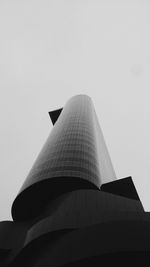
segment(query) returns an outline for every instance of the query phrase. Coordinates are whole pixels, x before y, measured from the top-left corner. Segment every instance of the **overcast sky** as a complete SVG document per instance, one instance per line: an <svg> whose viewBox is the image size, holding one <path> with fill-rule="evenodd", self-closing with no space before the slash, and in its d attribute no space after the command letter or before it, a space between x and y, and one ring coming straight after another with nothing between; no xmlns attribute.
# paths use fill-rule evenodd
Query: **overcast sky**
<svg viewBox="0 0 150 267"><path fill-rule="evenodd" d="M53 0L0 0L0 138L0 220L6 220L11 219L11 205L46 139L52 127L47 111L62 107L71 96L78 94L87 94L92 98L106 142L118 179L131 175L146 211L150 211L150 1L116 0Z"/></svg>

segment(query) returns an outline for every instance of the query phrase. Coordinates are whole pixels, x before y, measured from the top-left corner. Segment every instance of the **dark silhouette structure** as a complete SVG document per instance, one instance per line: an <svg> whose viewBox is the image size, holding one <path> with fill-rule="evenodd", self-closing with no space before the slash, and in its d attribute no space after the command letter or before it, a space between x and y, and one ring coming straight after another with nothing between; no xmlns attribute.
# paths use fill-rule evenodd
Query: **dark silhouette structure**
<svg viewBox="0 0 150 267"><path fill-rule="evenodd" d="M115 263L115 266L138 265L143 266L148 264L150 256L150 218L149 213L144 211L131 177L117 180L104 140L91 99L87 96L83 95L79 95L71 98L63 108L49 112L50 117L54 126L47 140L34 164L12 206L12 215L13 221L5 221L0 223L0 266L5 267L9 266L12 267L20 266L27 267L51 267L64 266L69 267L84 266L109 266Z"/></svg>

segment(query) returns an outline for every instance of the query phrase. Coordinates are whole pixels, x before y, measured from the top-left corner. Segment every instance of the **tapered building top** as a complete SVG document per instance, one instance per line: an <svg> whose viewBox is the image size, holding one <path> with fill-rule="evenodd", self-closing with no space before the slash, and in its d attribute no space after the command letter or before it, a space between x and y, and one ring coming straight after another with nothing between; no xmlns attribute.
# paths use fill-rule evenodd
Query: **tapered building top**
<svg viewBox="0 0 150 267"><path fill-rule="evenodd" d="M13 204L12 213L13 218L17 220L21 220L37 214L40 210L47 199L53 199L58 196L58 195L77 188L95 188L99 189L102 184L115 180L116 178L115 174L100 127L98 121L91 98L85 95L78 95L71 98L66 104L62 110L62 108L49 113L54 126L47 140L33 166L20 191Z"/></svg>

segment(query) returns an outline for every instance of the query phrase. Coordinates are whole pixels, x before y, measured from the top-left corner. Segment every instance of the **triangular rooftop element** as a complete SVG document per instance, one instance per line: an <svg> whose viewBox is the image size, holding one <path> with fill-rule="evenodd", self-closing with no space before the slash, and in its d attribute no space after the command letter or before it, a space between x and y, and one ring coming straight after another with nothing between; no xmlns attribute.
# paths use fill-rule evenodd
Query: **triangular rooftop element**
<svg viewBox="0 0 150 267"><path fill-rule="evenodd" d="M121 196L132 199L136 200L140 200L137 192L133 182L132 177L128 177L126 178L125 178L117 180L104 184L102 184L101 189L102 191L110 193Z"/></svg>
<svg viewBox="0 0 150 267"><path fill-rule="evenodd" d="M63 109L64 108L62 108L52 111L49 112L50 117L53 124L54 125L58 118L60 114Z"/></svg>

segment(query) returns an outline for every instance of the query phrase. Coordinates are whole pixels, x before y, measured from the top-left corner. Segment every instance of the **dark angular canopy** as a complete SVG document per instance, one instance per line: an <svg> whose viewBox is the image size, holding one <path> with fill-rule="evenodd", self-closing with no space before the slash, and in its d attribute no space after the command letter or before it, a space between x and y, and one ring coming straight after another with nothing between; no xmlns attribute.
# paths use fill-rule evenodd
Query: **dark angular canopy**
<svg viewBox="0 0 150 267"><path fill-rule="evenodd" d="M59 108L61 109L54 110L49 112L50 117L53 124L54 125L58 118L60 114L63 109L64 108Z"/></svg>

